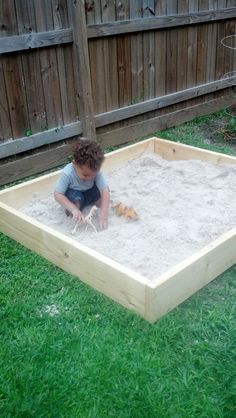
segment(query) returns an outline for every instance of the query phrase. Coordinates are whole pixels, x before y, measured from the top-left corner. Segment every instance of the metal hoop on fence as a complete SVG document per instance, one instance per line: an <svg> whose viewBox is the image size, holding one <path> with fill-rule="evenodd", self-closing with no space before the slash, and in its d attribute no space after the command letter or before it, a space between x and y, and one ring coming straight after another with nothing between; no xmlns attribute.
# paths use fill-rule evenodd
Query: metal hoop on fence
<svg viewBox="0 0 236 418"><path fill-rule="evenodd" d="M221 44L225 47L229 49L231 49L235 50L236 48L236 34L232 34L234 35L229 35L224 37L224 38L221 39ZM231 39L231 41L233 45L233 46L230 45L226 42L230 41Z"/></svg>
<svg viewBox="0 0 236 418"><path fill-rule="evenodd" d="M225 80L230 86L235 86L236 84L236 70L235 70L228 72L224 74L221 78L221 80Z"/></svg>
<svg viewBox="0 0 236 418"><path fill-rule="evenodd" d="M236 118L236 105L230 105L232 106L228 106L225 110L226 114L232 118Z"/></svg>

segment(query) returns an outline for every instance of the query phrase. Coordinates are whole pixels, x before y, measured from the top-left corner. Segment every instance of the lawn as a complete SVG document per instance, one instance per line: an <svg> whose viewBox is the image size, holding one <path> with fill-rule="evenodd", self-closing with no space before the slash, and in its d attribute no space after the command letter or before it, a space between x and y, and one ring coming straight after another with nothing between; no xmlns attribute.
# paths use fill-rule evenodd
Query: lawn
<svg viewBox="0 0 236 418"><path fill-rule="evenodd" d="M0 417L85 418L236 418L236 265L155 324L151 325L61 270L0 233L0 334ZM223 137L206 141L206 136L202 133L204 125L209 126L212 120L226 116L222 113L209 116L157 133L158 136L224 152L234 154L233 143L227 143Z"/></svg>

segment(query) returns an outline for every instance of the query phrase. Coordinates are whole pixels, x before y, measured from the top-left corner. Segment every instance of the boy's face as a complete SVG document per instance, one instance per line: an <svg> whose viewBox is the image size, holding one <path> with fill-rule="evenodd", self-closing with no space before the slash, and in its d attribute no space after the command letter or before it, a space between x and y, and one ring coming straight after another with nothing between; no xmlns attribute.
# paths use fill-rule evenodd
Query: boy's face
<svg viewBox="0 0 236 418"><path fill-rule="evenodd" d="M92 169L88 166L86 165L79 165L73 161L73 165L75 170L77 174L81 180L90 180L96 177L97 171Z"/></svg>

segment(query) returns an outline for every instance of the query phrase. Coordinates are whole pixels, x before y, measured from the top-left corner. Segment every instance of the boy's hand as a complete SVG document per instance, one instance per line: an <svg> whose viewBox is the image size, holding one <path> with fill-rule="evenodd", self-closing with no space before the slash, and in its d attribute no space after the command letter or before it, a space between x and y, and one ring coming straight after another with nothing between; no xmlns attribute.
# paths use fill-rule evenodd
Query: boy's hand
<svg viewBox="0 0 236 418"><path fill-rule="evenodd" d="M79 223L82 221L83 221L84 218L81 212L78 208L74 208L76 209L73 209L72 213L73 219Z"/></svg>
<svg viewBox="0 0 236 418"><path fill-rule="evenodd" d="M108 225L108 215L104 213L100 212L98 219L99 225L101 229L107 229Z"/></svg>

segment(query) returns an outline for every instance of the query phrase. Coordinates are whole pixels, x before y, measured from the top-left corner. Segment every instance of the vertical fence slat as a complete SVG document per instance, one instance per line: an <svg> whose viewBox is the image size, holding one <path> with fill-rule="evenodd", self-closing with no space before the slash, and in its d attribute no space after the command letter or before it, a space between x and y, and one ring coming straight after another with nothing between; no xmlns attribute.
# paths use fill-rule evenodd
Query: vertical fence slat
<svg viewBox="0 0 236 418"><path fill-rule="evenodd" d="M196 71L197 67L197 26L192 26L188 28L188 55L187 76L187 87L191 87L196 85L197 75ZM189 12L192 13L196 12L198 9L198 5L196 1L197 0L189 0Z"/></svg>
<svg viewBox="0 0 236 418"><path fill-rule="evenodd" d="M155 36L155 95L156 97L164 95L166 91L166 29L161 31L156 31ZM166 0L161 0L157 2L156 11L156 15L159 16L166 15Z"/></svg>
<svg viewBox="0 0 236 418"><path fill-rule="evenodd" d="M143 38L142 33L136 33L131 35L130 41L131 43L131 104L135 104L144 100L144 86L143 88L144 80L144 76L143 53ZM142 0L130 0L130 19L136 19L142 17ZM145 117L142 115L136 117L136 122L142 121Z"/></svg>
<svg viewBox="0 0 236 418"><path fill-rule="evenodd" d="M75 95L75 89L72 58L71 49L71 45L63 45L56 48L57 61L59 70L59 78L61 98L62 107L63 121L66 124L77 120L77 113ZM53 15L54 29L62 29L66 28L70 26L68 17L67 0L52 0L52 7Z"/></svg>
<svg viewBox="0 0 236 418"><path fill-rule="evenodd" d="M197 72L197 84L204 84L206 81L206 70L208 62L208 26L207 24L203 24L198 26L198 39ZM199 11L206 10L208 10L208 0L199 0Z"/></svg>
<svg viewBox="0 0 236 418"><path fill-rule="evenodd" d="M222 22L218 22L217 29L217 38L218 42L216 52L216 70L215 75L217 79L219 79L223 77L225 72L224 69L225 56L226 52L226 48L221 44L221 40L224 38L225 34L225 23L224 21ZM226 7L226 0L218 0L218 9Z"/></svg>
<svg viewBox="0 0 236 418"><path fill-rule="evenodd" d="M132 100L131 81L131 47L130 36L126 33L125 36L118 36L117 41L118 70L119 90L119 107L122 107L126 105L130 105ZM125 0L116 2L116 16L117 20L124 20L129 19L129 9L127 0L123 1Z"/></svg>
<svg viewBox="0 0 236 418"><path fill-rule="evenodd" d="M111 37L103 39L104 72L105 82L106 110L108 111L119 107L118 88L118 83L117 60L117 42L116 37ZM115 4L113 1L101 0L101 7L102 21L104 22L115 21Z"/></svg>
<svg viewBox="0 0 236 418"><path fill-rule="evenodd" d="M8 102L6 89L5 82L3 67L3 61L0 57L0 143L8 139L12 138L11 122L10 118Z"/></svg>
<svg viewBox="0 0 236 418"><path fill-rule="evenodd" d="M23 78L22 62L20 54L14 55L9 55L1 57L4 71L4 75L7 94L8 99L9 109L13 138L24 136L24 132L29 128L29 123L25 89ZM7 36L18 34L17 21L15 10L15 2L11 0L1 5L1 9L3 14L3 24L7 31Z"/></svg>
<svg viewBox="0 0 236 418"><path fill-rule="evenodd" d="M177 76L176 78L177 70L177 53L178 43L177 34L177 30L172 28L167 31L167 35L166 56L166 93L171 93L177 91ZM177 14L177 0L169 0L167 3L167 15L172 15Z"/></svg>
<svg viewBox="0 0 236 418"><path fill-rule="evenodd" d="M143 49L144 71L144 99L153 98L155 95L155 36L153 31L148 32L143 32ZM154 0L143 0L143 18L152 17L155 10Z"/></svg>
<svg viewBox="0 0 236 418"><path fill-rule="evenodd" d="M85 5L83 0L74 0L72 5L73 25L73 39L74 63L76 86L77 93L76 95L81 117L83 135L91 139L96 139L96 134L94 118L94 112L92 96L92 92L90 70L89 59L88 44L85 11Z"/></svg>
<svg viewBox="0 0 236 418"><path fill-rule="evenodd" d="M216 51L219 45L218 46L217 33L217 22L213 22L209 25L208 30L208 52L207 61L206 76L206 80L210 82L211 81L215 80L215 75L216 55ZM218 9L217 8L217 2L212 1L210 0L209 3L209 9L214 10Z"/></svg>
<svg viewBox="0 0 236 418"><path fill-rule="evenodd" d="M47 124L46 128L51 128L63 125L60 87L59 80L59 72L55 47L49 47L44 49L40 49L39 52L41 69L41 73L47 120ZM37 31L45 31L54 29L53 23L52 4L47 0L34 0L35 11L35 15Z"/></svg>
<svg viewBox="0 0 236 418"><path fill-rule="evenodd" d="M177 91L183 90L186 88L187 84L187 71L186 71L188 64L188 28L180 28L182 27L178 28L178 40L177 63ZM184 0L178 0L178 14L187 14L188 12L188 4L189 3Z"/></svg>
<svg viewBox="0 0 236 418"><path fill-rule="evenodd" d="M104 75L105 75L105 70L103 40L98 38L89 40L89 49L90 65L91 81L93 96L94 107L94 111L96 114L105 112L107 108L106 105L106 100L105 87L106 83ZM87 23L89 24L102 22L102 9L101 0L97 0L96 2L90 2L86 3L87 7ZM109 9L109 2L107 2L107 6Z"/></svg>
<svg viewBox="0 0 236 418"><path fill-rule="evenodd" d="M47 124L46 119L46 114L42 82L41 76L39 54L37 50L30 51L25 51L21 53L25 91L29 117L29 132L34 133L39 132L44 130ZM16 5L16 9L19 34L28 34L32 32L36 32L36 28L34 4L31 0L17 0Z"/></svg>

